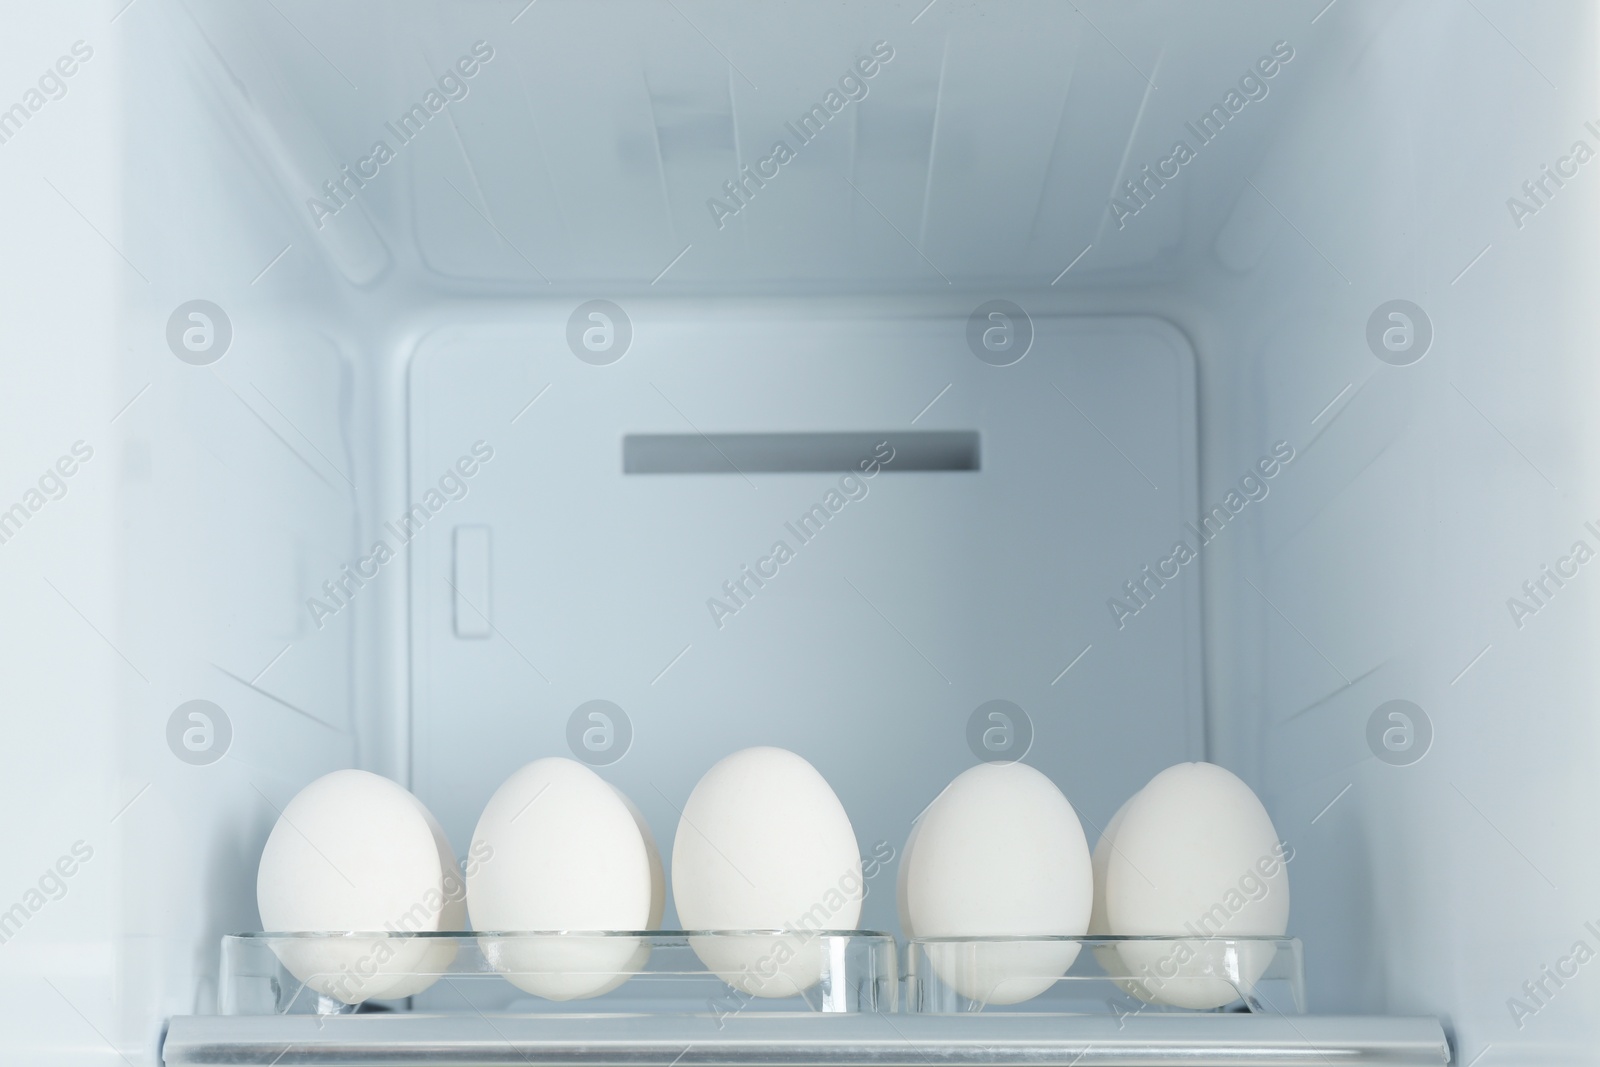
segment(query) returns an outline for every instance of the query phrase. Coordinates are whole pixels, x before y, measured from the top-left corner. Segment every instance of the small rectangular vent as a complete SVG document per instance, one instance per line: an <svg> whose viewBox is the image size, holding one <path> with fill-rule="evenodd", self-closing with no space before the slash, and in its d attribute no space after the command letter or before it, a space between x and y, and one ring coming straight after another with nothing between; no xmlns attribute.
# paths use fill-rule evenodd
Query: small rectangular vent
<svg viewBox="0 0 1600 1067"><path fill-rule="evenodd" d="M879 432L731 434L628 434L623 438L623 470L625 474L731 474L859 471L863 462L882 457L892 447L893 461L882 465L884 471L980 471L979 434L975 431L910 431L888 430Z"/></svg>

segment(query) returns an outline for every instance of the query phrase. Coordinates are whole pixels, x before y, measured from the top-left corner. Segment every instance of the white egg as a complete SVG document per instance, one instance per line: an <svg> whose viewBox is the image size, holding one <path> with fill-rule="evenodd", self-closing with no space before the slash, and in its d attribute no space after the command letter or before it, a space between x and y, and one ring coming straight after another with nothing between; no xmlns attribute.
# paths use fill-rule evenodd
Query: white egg
<svg viewBox="0 0 1600 1067"><path fill-rule="evenodd" d="M555 1001L596 996L621 984L643 960L640 938L603 935L608 931L639 931L660 920L651 860L652 845L631 803L587 766L566 758L547 758L530 763L513 774L490 798L474 831L472 855L481 859L467 875L468 905L475 930L501 932L585 932L597 935L556 938L479 938L488 959L518 988Z"/></svg>
<svg viewBox="0 0 1600 1067"><path fill-rule="evenodd" d="M986 763L963 772L931 803L914 828L902 860L904 883L901 920L909 935L921 938L1082 936L1088 928L1093 901L1093 873L1088 845L1076 812L1047 776L1023 763ZM1080 945L1070 942L1008 943L931 945L927 952L936 972L963 996L989 1005L1015 1004L1038 996L1060 978L1078 955Z"/></svg>
<svg viewBox="0 0 1600 1067"><path fill-rule="evenodd" d="M452 852L436 820L408 791L387 779L361 770L339 770L310 783L285 806L267 840L258 870L257 893L262 925L269 932L412 932L457 929L464 923L463 890ZM413 995L432 984L455 956L452 940L351 937L337 939L288 939L273 948L289 971L315 991L348 1003Z"/></svg>
<svg viewBox="0 0 1600 1067"><path fill-rule="evenodd" d="M1263 805L1246 784L1223 768L1208 763L1185 763L1163 770L1127 804L1115 834L1105 873L1105 916L1110 933L1127 936L1214 937L1283 936L1290 911L1286 863L1293 856L1281 842ZM1165 944L1122 943L1117 949L1141 988L1138 994L1153 1002L1198 1009L1224 1006L1238 998L1238 990L1224 978L1225 948L1188 939ZM1239 953L1240 981L1252 985L1265 971L1275 951L1271 945L1245 945Z"/></svg>
<svg viewBox="0 0 1600 1067"><path fill-rule="evenodd" d="M734 753L717 763L700 779L683 807L672 853L672 886L681 923L686 930L790 931L780 935L737 937L691 937L690 943L703 963L726 982L748 995L771 998L795 995L814 985L822 974L823 956L814 931L855 929L864 893L860 853L847 813L826 781L806 760L787 750L760 746Z"/></svg>

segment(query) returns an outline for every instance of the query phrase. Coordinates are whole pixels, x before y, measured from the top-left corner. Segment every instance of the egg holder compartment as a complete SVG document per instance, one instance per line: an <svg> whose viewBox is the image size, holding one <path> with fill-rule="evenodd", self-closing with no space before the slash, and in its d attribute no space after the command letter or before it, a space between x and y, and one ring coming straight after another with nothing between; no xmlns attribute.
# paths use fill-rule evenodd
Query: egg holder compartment
<svg viewBox="0 0 1600 1067"><path fill-rule="evenodd" d="M740 994L705 967L690 942L748 950L751 938L795 940L796 932L653 932L636 933L248 934L223 938L220 1014L172 1017L163 1040L161 1060L170 1067L412 1067L426 1063L459 1067L728 1067L745 1063L769 1067L1153 1067L1220 1067L1247 1062L1259 1067L1302 1067L1317 1063L1382 1064L1392 1067L1444 1067L1452 1053L1438 1018L1309 1015L1304 1012L1300 942L1284 938L1056 938L912 939L901 976L893 936L865 931L818 932L802 943L816 954L821 980L798 995L769 999ZM278 953L320 949L358 956L386 942L385 948L444 952L429 967L387 978L433 979L407 1001L373 997L354 1005L317 992L288 971ZM564 953L605 939L630 939L650 952L632 969L594 975L621 980L619 986L591 999L555 1001L514 988L494 962L507 962L505 949ZM1202 1011L1144 1002L1126 987L1141 976L1123 962L1122 950L1164 953L1185 946L1186 970L1167 982L1226 981L1238 998ZM1038 952L1040 995L1011 1005L965 996L957 985L992 961L1014 965ZM1063 974L1051 960L1077 949Z"/></svg>
<svg viewBox="0 0 1600 1067"><path fill-rule="evenodd" d="M638 932L252 933L223 937L218 1014L234 1016L317 1015L418 1011L517 1014L630 1014L728 1016L737 1014L796 1013L1111 1015L1241 1013L1301 1016L1305 1011L1301 942L1292 938L1048 937L914 938L907 941L903 977L895 939L888 934L866 931L642 931ZM731 985L704 963L700 953L755 962L726 972L739 983ZM804 989L783 969L800 964Z"/></svg>
<svg viewBox="0 0 1600 1067"><path fill-rule="evenodd" d="M885 1013L897 1011L900 981L896 941L891 935L869 931L784 931L466 932L251 933L227 935L222 939L218 1013L227 1016L320 1015L415 1011L523 1014L694 1014L721 1018L744 1013ZM726 972L740 984L732 985L707 967L700 955L747 961L742 972L736 964Z"/></svg>
<svg viewBox="0 0 1600 1067"><path fill-rule="evenodd" d="M912 938L907 942L904 1011L915 1014L987 1014L1112 1015L1237 1013L1295 1015L1305 1014L1302 947L1299 939L1279 937L1060 937Z"/></svg>

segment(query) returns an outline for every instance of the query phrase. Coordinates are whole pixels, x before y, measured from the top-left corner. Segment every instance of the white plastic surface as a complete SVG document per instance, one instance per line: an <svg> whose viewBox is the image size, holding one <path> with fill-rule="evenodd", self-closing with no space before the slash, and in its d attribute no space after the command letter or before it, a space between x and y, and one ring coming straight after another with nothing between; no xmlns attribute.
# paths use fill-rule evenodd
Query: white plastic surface
<svg viewBox="0 0 1600 1067"><path fill-rule="evenodd" d="M1164 766L1202 756L1198 569L1190 564L1121 629L1107 602L1169 550L1195 505L1193 359L1180 333L1153 319L1033 316L1033 349L1010 368L981 363L967 346L965 311L910 301L682 305L632 302L633 344L618 363L592 367L567 349L565 326L573 305L547 304L500 321L442 325L422 338L412 369L411 499L420 500L480 440L495 451L433 523L481 523L494 529L496 637L471 643L454 637L450 539L425 532L413 542L415 785L457 837L476 819L484 778L509 773L522 755L564 751L573 712L596 697L616 702L631 722L631 749L604 772L638 802L659 838L669 835L708 755L756 743L788 747L813 760L851 814L862 852L897 849L926 799L975 760L967 729L975 710L995 698L1014 702L1033 723L1029 763L1074 786L1074 803L1091 827ZM789 528L840 486L840 473L624 475L621 442L627 432L852 431L892 443L899 430L978 430L982 470L898 472L890 459L805 543ZM760 563L782 539L793 555L731 614L726 584ZM868 928L892 928L896 915L887 881L869 888L862 919Z"/></svg>

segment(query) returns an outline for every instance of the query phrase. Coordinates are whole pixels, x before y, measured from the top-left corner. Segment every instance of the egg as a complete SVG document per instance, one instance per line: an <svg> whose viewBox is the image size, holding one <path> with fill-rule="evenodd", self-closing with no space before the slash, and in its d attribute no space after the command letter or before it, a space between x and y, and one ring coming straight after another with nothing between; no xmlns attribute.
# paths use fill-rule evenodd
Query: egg
<svg viewBox="0 0 1600 1067"><path fill-rule="evenodd" d="M697 783L683 807L672 850L672 887L681 924L690 931L785 931L779 935L690 937L691 946L705 965L734 988L753 997L777 998L797 994L819 982L824 962L816 930L853 930L859 919L864 887L858 843L844 808L822 775L802 757L779 748L759 747L738 751L715 764Z"/></svg>
<svg viewBox="0 0 1600 1067"><path fill-rule="evenodd" d="M464 924L464 891L452 852L438 822L406 789L376 774L354 769L335 771L307 785L283 809L266 842L258 869L257 898L263 928L270 932L412 932L460 929ZM455 958L454 940L381 937L283 939L273 949L289 972L318 993L349 1003L414 995L431 985Z"/></svg>
<svg viewBox="0 0 1600 1067"><path fill-rule="evenodd" d="M1050 779L1031 766L1015 763L985 763L961 773L929 806L913 828L902 859L901 924L910 937L951 938L1082 936L1088 928L1093 901L1093 873L1087 841L1073 807ZM1019 1004L1044 992L1070 968L1081 947L1076 942L955 943L926 946L927 957L939 976L965 997L989 1005Z"/></svg>
<svg viewBox="0 0 1600 1067"><path fill-rule="evenodd" d="M1213 937L1282 936L1287 928L1290 896L1286 866L1293 853L1280 840L1264 806L1248 786L1229 771L1209 763L1183 763L1162 771L1127 804L1114 833L1105 873L1105 920L1110 933L1125 936ZM1238 999L1239 992L1222 976L1226 953L1224 946L1186 939L1167 943L1126 942L1116 946L1142 997L1155 1003L1198 1009L1221 1007ZM1241 945L1238 961L1242 983L1253 984L1265 972L1276 950L1272 945Z"/></svg>
<svg viewBox="0 0 1600 1067"><path fill-rule="evenodd" d="M521 767L496 790L480 817L473 836L472 855L481 859L467 873L467 905L475 930L498 932L571 932L596 936L513 938L479 937L486 957L516 987L553 1001L594 997L620 985L642 964L649 945L637 937L607 935L613 931L641 931L659 922L665 894L658 853L653 865L654 843L632 803L587 766L567 758L545 758Z"/></svg>

